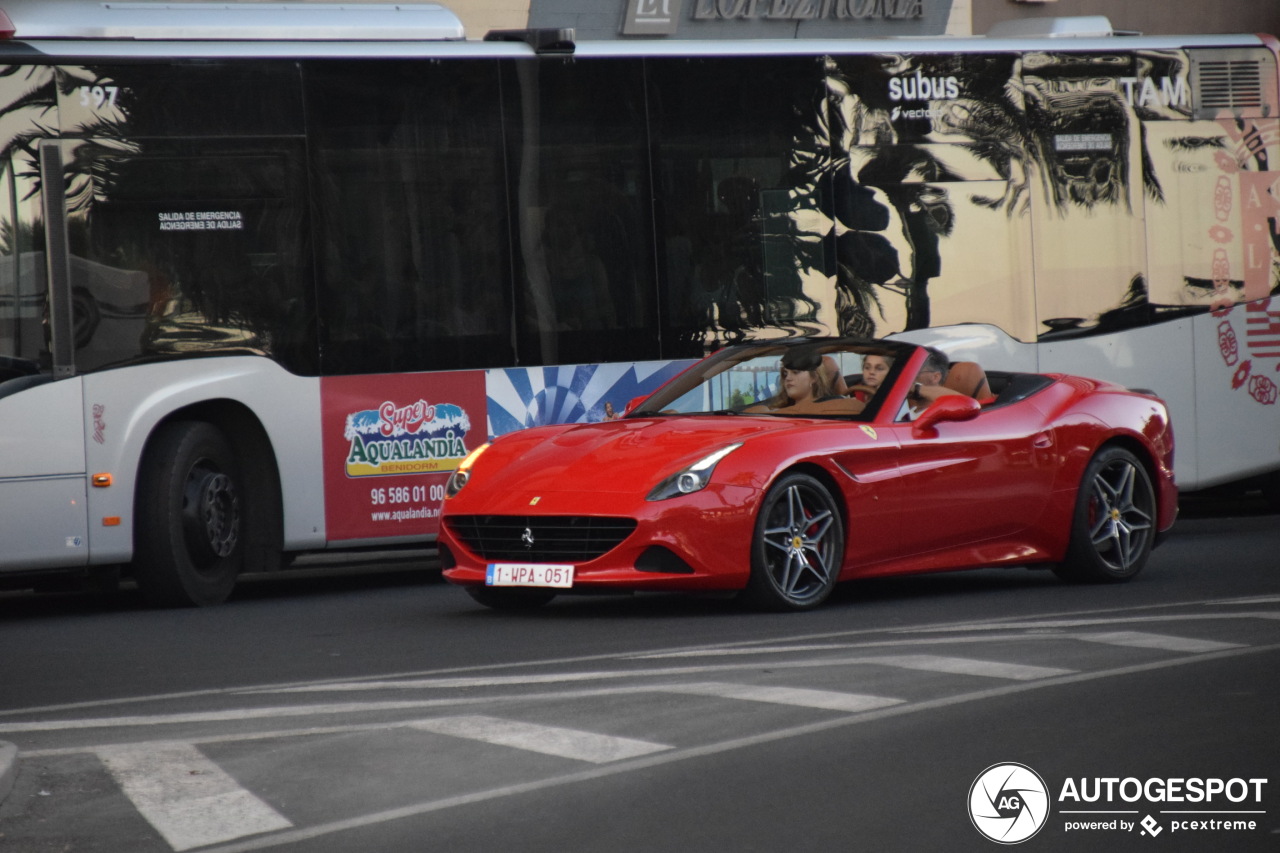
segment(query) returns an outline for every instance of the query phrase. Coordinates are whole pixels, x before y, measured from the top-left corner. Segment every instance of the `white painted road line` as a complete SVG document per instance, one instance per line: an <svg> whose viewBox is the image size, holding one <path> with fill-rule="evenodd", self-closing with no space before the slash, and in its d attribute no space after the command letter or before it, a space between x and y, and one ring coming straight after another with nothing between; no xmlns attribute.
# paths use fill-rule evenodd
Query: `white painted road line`
<svg viewBox="0 0 1280 853"><path fill-rule="evenodd" d="M963 658L931 655L897 655L867 658L862 662L901 668L964 675L969 675L1025 681L1072 674L1074 670Z"/></svg>
<svg viewBox="0 0 1280 853"><path fill-rule="evenodd" d="M870 695L808 689L759 686L714 682L702 682L686 684L666 685L654 689L674 693L711 696L739 700L796 706L852 713L857 713L903 703L906 700Z"/></svg>
<svg viewBox="0 0 1280 853"><path fill-rule="evenodd" d="M646 755L671 749L668 745L565 728L527 723L480 715L466 715L414 721L407 724L411 728L445 735L599 764Z"/></svg>
<svg viewBox="0 0 1280 853"><path fill-rule="evenodd" d="M1122 617L1100 617L1065 619L1052 619L1029 621L987 622L972 624L956 624L914 629L909 629L912 633L927 634L958 632L991 632L998 631L1064 629L1132 624L1146 624L1171 622L1263 620L1280 620L1280 611L1249 611L1251 612L1179 614ZM1201 602L1208 605L1214 602Z"/></svg>
<svg viewBox="0 0 1280 853"><path fill-rule="evenodd" d="M426 690L561 684L623 679L664 678L726 672L757 671L761 665L755 662L698 665L694 666L517 675L504 675L327 683L286 688L243 691L247 694L260 693L363 692L379 690ZM892 655L823 658L770 662L769 668L776 671L839 667L872 664L911 669L1024 680L1070 674L1071 670L929 655ZM0 731L11 730L0 723Z"/></svg>
<svg viewBox="0 0 1280 853"><path fill-rule="evenodd" d="M167 724L242 723L247 720L395 711L454 706L461 704L479 704L482 700L473 698L464 699L337 703L314 705L232 709L228 710L100 718L0 723L0 732L9 733L76 730L98 728L139 727Z"/></svg>
<svg viewBox="0 0 1280 853"><path fill-rule="evenodd" d="M177 852L228 841L251 835L290 828L292 823L240 785L229 775L191 744L182 742L153 742L120 746L99 746L94 751L138 810Z"/></svg>
<svg viewBox="0 0 1280 853"><path fill-rule="evenodd" d="M854 644L842 643L840 644L820 644L773 646L756 645L697 649L634 655L627 657L633 660L643 660L737 656L796 653L816 651L837 651L852 648Z"/></svg>
<svg viewBox="0 0 1280 853"><path fill-rule="evenodd" d="M1131 631L1120 631L1103 633L1074 635L1075 639L1091 642L1111 645L1191 653L1201 653L1241 648L1240 644Z"/></svg>

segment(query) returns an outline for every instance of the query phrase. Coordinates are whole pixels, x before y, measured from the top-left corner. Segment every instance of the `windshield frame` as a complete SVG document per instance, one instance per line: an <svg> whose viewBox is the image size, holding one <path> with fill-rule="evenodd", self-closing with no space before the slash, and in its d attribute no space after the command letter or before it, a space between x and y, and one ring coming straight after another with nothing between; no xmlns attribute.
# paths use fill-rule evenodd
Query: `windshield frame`
<svg viewBox="0 0 1280 853"><path fill-rule="evenodd" d="M860 338L810 337L749 342L728 346L700 361L628 409L623 418L671 416L737 415L747 417L799 417L832 418L840 420L873 421L881 411L912 356L920 347L911 343ZM847 412L827 414L808 411L791 412L784 408L768 411L745 411L748 407L766 400L775 392L782 356L801 348L822 356L844 353L855 355L882 355L892 357L893 363L878 393L871 397L862 411L856 414ZM691 410L679 403L714 380L735 372L771 374L768 395L754 398L740 405ZM735 370L766 359L774 363L766 372L758 366L739 371ZM720 391L721 398L728 396L728 392Z"/></svg>

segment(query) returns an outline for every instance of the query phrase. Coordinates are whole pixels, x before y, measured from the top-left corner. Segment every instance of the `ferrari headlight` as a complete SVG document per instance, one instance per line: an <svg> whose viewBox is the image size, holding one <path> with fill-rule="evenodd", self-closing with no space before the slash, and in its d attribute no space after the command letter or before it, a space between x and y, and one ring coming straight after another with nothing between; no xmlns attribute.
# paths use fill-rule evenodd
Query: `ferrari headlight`
<svg viewBox="0 0 1280 853"><path fill-rule="evenodd" d="M717 464L730 453L743 445L739 442L720 449L693 464L678 471L661 481L649 494L645 500L658 501L698 491L707 486Z"/></svg>
<svg viewBox="0 0 1280 853"><path fill-rule="evenodd" d="M486 443L476 448L464 458L457 468L451 475L446 483L445 492L446 499L454 497L466 484L470 478L470 469L474 462L490 444Z"/></svg>

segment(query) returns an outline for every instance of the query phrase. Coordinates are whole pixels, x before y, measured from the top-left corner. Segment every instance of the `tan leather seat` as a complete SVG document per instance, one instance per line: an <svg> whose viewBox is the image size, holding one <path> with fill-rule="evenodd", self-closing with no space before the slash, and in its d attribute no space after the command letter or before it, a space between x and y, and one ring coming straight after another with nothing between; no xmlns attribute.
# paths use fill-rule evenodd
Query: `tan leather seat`
<svg viewBox="0 0 1280 853"><path fill-rule="evenodd" d="M983 400L992 396L991 390L984 370L978 363L967 361L953 362L949 368L947 378L942 384L946 387L979 400Z"/></svg>

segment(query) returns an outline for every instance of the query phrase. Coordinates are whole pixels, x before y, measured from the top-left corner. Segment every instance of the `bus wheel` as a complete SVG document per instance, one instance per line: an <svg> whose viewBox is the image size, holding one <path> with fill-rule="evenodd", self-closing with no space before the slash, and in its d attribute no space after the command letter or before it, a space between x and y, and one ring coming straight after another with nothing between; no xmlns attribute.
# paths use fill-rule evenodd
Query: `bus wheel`
<svg viewBox="0 0 1280 853"><path fill-rule="evenodd" d="M1063 562L1053 568L1061 579L1073 582L1124 582L1137 575L1145 565L1154 541L1156 512L1156 500L1153 487L1143 466L1134 455L1119 447L1108 447L1098 453L1086 469L1077 497L1069 545Z"/></svg>
<svg viewBox="0 0 1280 853"><path fill-rule="evenodd" d="M132 571L143 597L154 606L202 606L220 603L228 597L244 564L244 497L243 480L235 453L221 431L205 422L181 421L162 425L148 446L140 468L135 517L135 558Z"/></svg>

